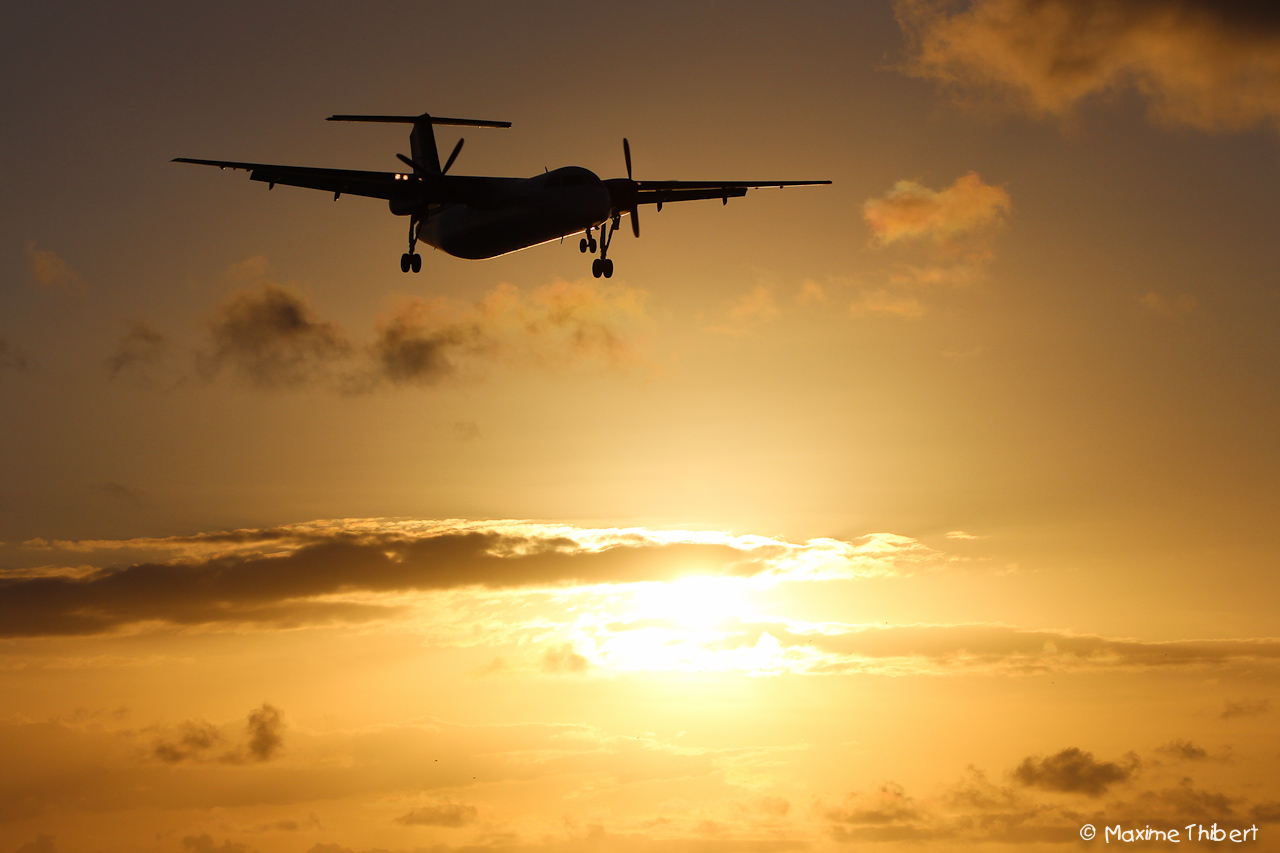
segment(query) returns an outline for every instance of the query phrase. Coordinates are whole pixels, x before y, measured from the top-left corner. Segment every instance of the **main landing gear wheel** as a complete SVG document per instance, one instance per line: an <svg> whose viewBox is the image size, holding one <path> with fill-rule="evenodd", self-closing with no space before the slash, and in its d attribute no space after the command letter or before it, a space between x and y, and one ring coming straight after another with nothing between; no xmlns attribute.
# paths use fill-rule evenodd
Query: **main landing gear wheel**
<svg viewBox="0 0 1280 853"><path fill-rule="evenodd" d="M604 259L598 258L593 260L592 267L592 271L593 277L598 278L602 276L606 278L611 278L614 271L614 262L610 259Z"/></svg>
<svg viewBox="0 0 1280 853"><path fill-rule="evenodd" d="M416 253L406 253L401 256L400 264L402 273L407 273L411 270L415 273L420 272L422 263L421 255Z"/></svg>

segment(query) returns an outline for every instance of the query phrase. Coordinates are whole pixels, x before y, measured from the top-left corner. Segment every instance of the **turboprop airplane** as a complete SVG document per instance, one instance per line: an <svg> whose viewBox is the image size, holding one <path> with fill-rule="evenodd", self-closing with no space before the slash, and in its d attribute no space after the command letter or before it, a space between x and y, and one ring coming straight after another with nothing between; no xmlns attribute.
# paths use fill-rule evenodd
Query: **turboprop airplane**
<svg viewBox="0 0 1280 853"><path fill-rule="evenodd" d="M634 235L639 238L638 207L654 203L659 211L665 203L677 201L742 197L748 189L832 183L828 181L633 181L629 141L622 140L627 177L602 180L587 168L568 166L528 178L448 175L466 140L460 139L441 167L433 126L507 128L511 122L435 117L425 113L417 116L332 115L329 121L411 124L410 156L395 155L412 170L407 173L334 169L183 158L174 161L250 171L250 180L321 190L334 193L334 201L344 194L386 199L393 215L409 217L409 250L400 257L401 272L420 272L422 261L415 249L419 240L454 256L467 259L491 258L582 232L580 252L600 253L591 263L594 277L612 277L615 266L607 254L623 214L628 215Z"/></svg>

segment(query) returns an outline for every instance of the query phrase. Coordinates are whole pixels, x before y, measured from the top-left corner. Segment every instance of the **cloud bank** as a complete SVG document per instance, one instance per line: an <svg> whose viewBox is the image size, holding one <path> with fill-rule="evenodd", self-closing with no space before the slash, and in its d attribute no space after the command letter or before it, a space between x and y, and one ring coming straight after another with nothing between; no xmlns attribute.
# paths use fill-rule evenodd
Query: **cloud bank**
<svg viewBox="0 0 1280 853"><path fill-rule="evenodd" d="M986 100L1040 118L1067 118L1083 103L1132 90L1146 100L1150 117L1161 124L1187 126L1208 131L1237 131L1264 123L1280 127L1280 6L1243 0L976 0L964 4L935 0L896 0L895 11L908 41L907 72L944 83L960 100L970 103Z"/></svg>

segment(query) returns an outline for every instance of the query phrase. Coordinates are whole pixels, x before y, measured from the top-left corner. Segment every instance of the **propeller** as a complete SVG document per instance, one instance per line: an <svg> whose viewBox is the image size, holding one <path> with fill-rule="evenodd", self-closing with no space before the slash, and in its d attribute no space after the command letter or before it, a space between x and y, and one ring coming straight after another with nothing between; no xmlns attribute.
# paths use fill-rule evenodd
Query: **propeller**
<svg viewBox="0 0 1280 853"><path fill-rule="evenodd" d="M445 174L453 164L462 149L465 139L460 137L440 172L440 174ZM402 154L396 154L398 159L413 169L416 174L429 174L431 171L421 164Z"/></svg>
<svg viewBox="0 0 1280 853"><path fill-rule="evenodd" d="M635 202L635 183L632 177L632 163L629 142L625 136L623 140L624 156L628 180L631 184L631 188L632 204L629 211L633 233L636 238L640 237L640 232L638 220L638 203Z"/></svg>
<svg viewBox="0 0 1280 853"><path fill-rule="evenodd" d="M465 139L460 138L453 149L442 169L441 172L443 174L447 173L462 149Z"/></svg>

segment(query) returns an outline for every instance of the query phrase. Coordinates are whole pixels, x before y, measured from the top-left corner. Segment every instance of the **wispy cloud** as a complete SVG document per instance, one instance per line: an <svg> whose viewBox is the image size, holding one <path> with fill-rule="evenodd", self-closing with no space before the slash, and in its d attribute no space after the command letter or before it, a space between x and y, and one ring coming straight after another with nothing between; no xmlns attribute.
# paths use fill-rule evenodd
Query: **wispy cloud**
<svg viewBox="0 0 1280 853"><path fill-rule="evenodd" d="M355 342L339 324L324 319L295 286L274 281L264 259L252 258L228 271L228 280L242 285L210 319L208 343L195 354L199 372L210 381L226 373L261 389L323 387L351 394L396 386L430 386L452 378L475 375L494 365L554 371L590 362L616 369L640 364L645 312L644 292L611 283L561 281L527 291L502 283L471 303L445 298L406 298L377 322L372 342ZM159 357L164 345L163 335L139 326L123 339L107 365L113 373L141 370Z"/></svg>
<svg viewBox="0 0 1280 853"><path fill-rule="evenodd" d="M906 252L911 261L899 262L887 278L892 285L907 292L892 292L884 289L864 290L850 308L855 314L892 314L912 318L924 314L925 306L914 292L937 287L965 288L982 280L993 257L992 236L1013 208L1010 197L1004 188L987 184L972 171L939 191L913 180L900 180L885 195L866 200L862 213L872 235L872 245Z"/></svg>
<svg viewBox="0 0 1280 853"><path fill-rule="evenodd" d="M1225 720L1247 717L1254 717L1264 715L1270 711L1271 704L1269 699L1242 699L1238 700L1229 700L1225 701L1223 709L1219 716Z"/></svg>
<svg viewBox="0 0 1280 853"><path fill-rule="evenodd" d="M394 819L395 823L412 826L431 826L451 828L459 828L475 822L478 817L478 809L473 805L445 800L441 800L417 807Z"/></svg>
<svg viewBox="0 0 1280 853"><path fill-rule="evenodd" d="M1041 118L1068 118L1083 103L1130 89L1148 100L1150 116L1158 122L1210 130L1239 130L1262 123L1280 123L1280 12L1274 4L1183 0L976 0L963 6L931 0L896 0L895 11L908 40L907 72L942 82L963 103L994 103Z"/></svg>
<svg viewBox="0 0 1280 853"><path fill-rule="evenodd" d="M38 249L34 243L28 242L25 248L28 270L34 281L42 286L58 288L79 288L83 286L83 280L68 262L51 250Z"/></svg>

